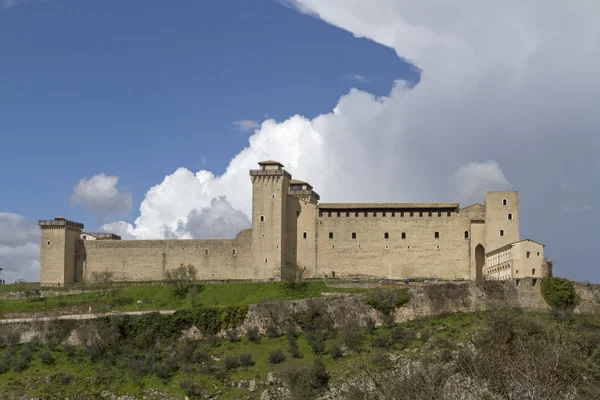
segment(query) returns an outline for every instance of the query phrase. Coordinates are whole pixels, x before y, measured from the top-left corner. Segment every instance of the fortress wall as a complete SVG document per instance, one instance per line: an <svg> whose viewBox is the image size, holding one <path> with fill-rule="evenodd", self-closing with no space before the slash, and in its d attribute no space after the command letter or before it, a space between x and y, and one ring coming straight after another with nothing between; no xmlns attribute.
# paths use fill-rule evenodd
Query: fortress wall
<svg viewBox="0 0 600 400"><path fill-rule="evenodd" d="M335 211L330 218L327 211L319 218L318 229L318 273L331 275L334 270L336 276L373 276L397 279L411 277L434 277L446 279L461 278L470 279L470 240L464 238L464 232L469 230L470 220L453 211L450 217L443 211L441 218L435 211L430 218L426 210L421 218L417 211L412 218L406 212L402 218L397 211L394 218L389 211L384 218L381 211L377 211L377 216L373 217L373 211L369 211L367 218L362 211L357 218L352 210L347 218L346 212L342 211L339 218ZM435 231L439 232L439 240L434 237ZM384 232L389 232L389 239L384 238ZM356 239L352 239L352 231L357 233ZM406 239L401 238L402 231L406 233ZM333 232L333 239L329 239L329 232Z"/></svg>
<svg viewBox="0 0 600 400"><path fill-rule="evenodd" d="M177 268L181 263L194 265L198 272L198 279L252 279L252 238L251 229L240 232L235 239L185 240L138 240L116 241L110 240L82 241L85 248L85 264L84 269L87 280L93 271L102 271L106 269L115 272L115 280L163 280L165 270Z"/></svg>

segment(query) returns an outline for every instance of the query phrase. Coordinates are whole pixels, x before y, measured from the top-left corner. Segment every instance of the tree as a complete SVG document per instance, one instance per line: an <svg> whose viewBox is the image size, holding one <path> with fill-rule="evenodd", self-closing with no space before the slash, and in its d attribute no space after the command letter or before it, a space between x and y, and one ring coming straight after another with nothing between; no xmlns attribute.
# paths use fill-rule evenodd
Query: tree
<svg viewBox="0 0 600 400"><path fill-rule="evenodd" d="M284 276L284 279L293 286L297 283L302 283L303 275L307 268L307 266L301 267L296 264L292 263L288 263Z"/></svg>
<svg viewBox="0 0 600 400"><path fill-rule="evenodd" d="M94 271L90 274L91 280L95 290L101 298L103 297L113 284L114 272L106 270L101 272Z"/></svg>
<svg viewBox="0 0 600 400"><path fill-rule="evenodd" d="M165 273L165 277L168 283L174 286L175 290L180 297L184 297L187 292L194 284L197 278L197 271L195 266L191 264L185 265L182 262L179 267L175 269L170 270Z"/></svg>

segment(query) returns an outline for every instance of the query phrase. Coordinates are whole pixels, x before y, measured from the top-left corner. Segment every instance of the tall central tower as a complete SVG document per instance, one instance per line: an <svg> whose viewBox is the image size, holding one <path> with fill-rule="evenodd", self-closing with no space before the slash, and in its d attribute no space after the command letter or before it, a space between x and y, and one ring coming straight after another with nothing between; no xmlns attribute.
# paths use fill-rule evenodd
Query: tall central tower
<svg viewBox="0 0 600 400"><path fill-rule="evenodd" d="M282 274L282 270L285 266L285 231L287 195L291 175L283 169L283 164L270 160L259 162L259 170L250 170L253 188L252 199L252 224L253 246L253 276L259 279L280 278Z"/></svg>

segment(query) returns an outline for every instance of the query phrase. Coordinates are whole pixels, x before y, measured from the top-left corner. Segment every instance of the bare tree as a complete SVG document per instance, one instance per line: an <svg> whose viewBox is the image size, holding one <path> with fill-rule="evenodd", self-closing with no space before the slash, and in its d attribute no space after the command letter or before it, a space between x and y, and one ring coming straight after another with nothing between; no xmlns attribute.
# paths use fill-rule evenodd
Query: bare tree
<svg viewBox="0 0 600 400"><path fill-rule="evenodd" d="M106 270L101 272L93 271L90 275L92 284L95 290L101 298L103 297L113 284L114 272L110 271Z"/></svg>
<svg viewBox="0 0 600 400"><path fill-rule="evenodd" d="M168 283L174 286L175 290L179 296L183 297L187 292L194 284L197 278L197 271L195 266L191 264L185 265L182 262L179 267L175 269L170 270L165 273L165 277Z"/></svg>

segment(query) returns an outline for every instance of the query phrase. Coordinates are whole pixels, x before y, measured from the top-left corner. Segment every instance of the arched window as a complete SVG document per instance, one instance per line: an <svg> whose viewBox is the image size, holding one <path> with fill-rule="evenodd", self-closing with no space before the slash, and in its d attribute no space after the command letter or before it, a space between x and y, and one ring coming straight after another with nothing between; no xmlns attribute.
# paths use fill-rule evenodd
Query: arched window
<svg viewBox="0 0 600 400"><path fill-rule="evenodd" d="M512 220L513 218L513 217L512 213L508 213L507 218L509 219L507 220Z"/></svg>
<svg viewBox="0 0 600 400"><path fill-rule="evenodd" d="M502 200L502 204L503 206L507 206L507 199L506 198Z"/></svg>

